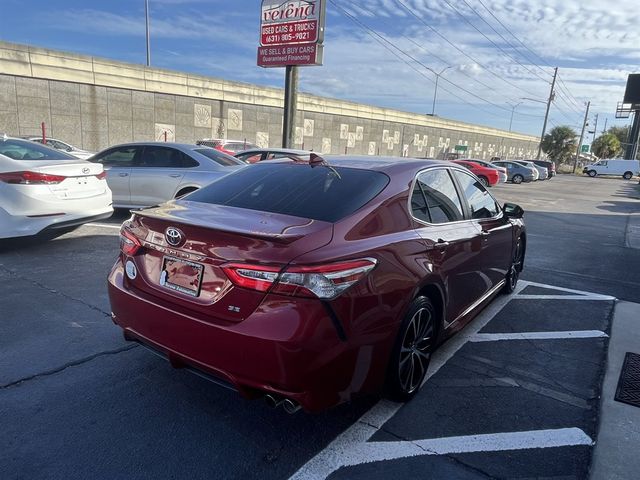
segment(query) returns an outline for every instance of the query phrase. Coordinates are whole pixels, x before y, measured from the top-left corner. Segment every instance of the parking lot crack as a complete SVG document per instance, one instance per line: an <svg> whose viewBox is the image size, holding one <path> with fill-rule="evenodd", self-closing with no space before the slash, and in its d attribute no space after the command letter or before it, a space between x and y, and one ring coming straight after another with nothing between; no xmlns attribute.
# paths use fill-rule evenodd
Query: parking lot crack
<svg viewBox="0 0 640 480"><path fill-rule="evenodd" d="M105 311L96 306L74 297L34 280L21 276L14 271L0 265L0 269L11 277L21 280L30 284L35 287L45 290L50 293L78 303L107 317L111 316L110 312Z"/></svg>
<svg viewBox="0 0 640 480"><path fill-rule="evenodd" d="M96 353L83 358L66 363L56 368L35 374L6 384L0 385L0 390L21 385L27 382L44 377L50 376L61 372L69 368L85 364L97 358L105 356L115 355L130 350L139 346L138 344L131 344L120 348Z"/></svg>

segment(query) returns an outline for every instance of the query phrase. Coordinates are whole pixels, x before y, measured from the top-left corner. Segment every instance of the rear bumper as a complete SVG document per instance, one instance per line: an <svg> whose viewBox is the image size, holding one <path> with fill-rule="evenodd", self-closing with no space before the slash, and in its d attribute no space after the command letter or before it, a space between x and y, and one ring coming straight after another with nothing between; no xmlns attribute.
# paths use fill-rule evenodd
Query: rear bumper
<svg viewBox="0 0 640 480"><path fill-rule="evenodd" d="M0 206L0 238L5 239L32 236L48 231L76 226L86 223L111 217L113 213L113 209L109 204L108 206L86 211L82 213L56 215L54 216L19 216L11 215Z"/></svg>
<svg viewBox="0 0 640 480"><path fill-rule="evenodd" d="M108 288L114 322L123 329L125 338L139 342L166 356L174 367L194 368L216 379L216 383L230 386L249 399L270 393L295 400L308 412L317 412L350 399L352 394L360 390L370 370L371 362L363 362L359 349L340 339L332 322L320 302L311 300L288 305L281 297L266 297L262 304L246 319L238 323L223 322L212 318L203 318L183 308L174 308L168 303L129 288L128 280L124 274L122 262L118 259L109 276Z"/></svg>

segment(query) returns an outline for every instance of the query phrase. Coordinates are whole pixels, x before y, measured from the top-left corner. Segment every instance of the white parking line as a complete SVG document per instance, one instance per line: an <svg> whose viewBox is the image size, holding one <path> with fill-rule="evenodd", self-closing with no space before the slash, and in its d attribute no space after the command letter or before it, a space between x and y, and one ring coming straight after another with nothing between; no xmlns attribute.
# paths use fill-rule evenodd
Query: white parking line
<svg viewBox="0 0 640 480"><path fill-rule="evenodd" d="M563 287L558 287L546 284L539 283L527 281L523 281L522 283L528 286L533 286L542 288L547 289L555 290L574 294L599 298L606 298L610 300L615 300L615 297L608 296L590 292L572 289L567 288Z"/></svg>
<svg viewBox="0 0 640 480"><path fill-rule="evenodd" d="M607 334L601 331L593 330L587 330L583 331L561 331L539 332L505 333L477 333L468 340L471 342L487 342L511 340L542 340L565 339L603 338L608 338Z"/></svg>
<svg viewBox="0 0 640 480"><path fill-rule="evenodd" d="M342 467L395 459L431 455L442 455L481 452L511 451L529 449L552 448L583 445L588 446L593 445L593 440L579 428L560 429L486 434L406 441L358 443L347 451L342 451L342 457L330 459L334 461L320 463L319 459L315 458L292 476L290 480L317 480L324 479L336 470Z"/></svg>
<svg viewBox="0 0 640 480"><path fill-rule="evenodd" d="M597 295L593 294L587 295L544 295L526 294L517 295L514 299L523 300L555 300L590 301L611 301L616 298L604 295Z"/></svg>
<svg viewBox="0 0 640 480"><path fill-rule="evenodd" d="M430 455L447 453L446 445L450 445L451 453L456 453L455 447L479 448L481 442L486 450L462 450L466 451L488 451L511 450L526 448L545 448L576 445L592 445L593 441L582 430L575 428L526 432L516 432L497 434L422 440L415 442L367 442L388 421L396 414L403 405L385 400L381 400L368 411L357 421L339 435L323 450L318 453L295 473L290 479L297 480L324 479L336 470L344 466L355 465L375 461L421 455ZM586 296L592 299L603 299L614 300L615 298L587 292L532 282L520 281L514 293L510 296L497 297L464 329L439 348L432 357L424 382L434 375L461 348L469 341L477 337L479 331L500 311L513 299L521 298L520 292L528 286L533 286L571 293L577 296ZM530 296L539 299L540 296Z"/></svg>

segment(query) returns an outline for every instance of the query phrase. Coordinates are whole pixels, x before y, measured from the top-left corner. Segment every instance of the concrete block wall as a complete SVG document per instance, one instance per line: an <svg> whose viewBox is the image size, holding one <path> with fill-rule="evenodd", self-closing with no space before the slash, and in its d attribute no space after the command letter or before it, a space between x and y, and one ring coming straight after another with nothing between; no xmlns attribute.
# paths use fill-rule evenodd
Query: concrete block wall
<svg viewBox="0 0 640 480"><path fill-rule="evenodd" d="M0 131L13 135L39 134L41 121L46 123L48 135L95 152L114 144L133 141L164 140L192 143L201 138L226 138L244 140L264 146L281 146L283 90L239 83L33 47L0 42ZM459 144L468 145L468 156L488 159L493 156L530 157L536 153L538 142L536 137L432 117L309 95L300 94L294 146L324 153L432 157L441 157Z"/></svg>

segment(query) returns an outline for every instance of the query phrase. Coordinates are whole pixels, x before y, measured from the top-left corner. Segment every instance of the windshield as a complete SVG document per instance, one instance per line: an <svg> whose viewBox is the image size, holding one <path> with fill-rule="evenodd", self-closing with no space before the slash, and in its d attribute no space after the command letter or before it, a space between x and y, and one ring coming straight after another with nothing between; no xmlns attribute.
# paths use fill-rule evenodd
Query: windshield
<svg viewBox="0 0 640 480"><path fill-rule="evenodd" d="M288 215L329 222L335 222L351 214L369 202L383 190L389 182L389 178L381 172L359 169L338 167L334 168L317 167L313 168L305 164L271 163L260 163L245 168L226 176L210 185L195 192L188 197L188 201L230 206L254 210Z"/></svg>
<svg viewBox="0 0 640 480"><path fill-rule="evenodd" d="M16 160L77 160L75 157L63 152L32 141L16 139L8 139L4 140L0 139L0 154Z"/></svg>

